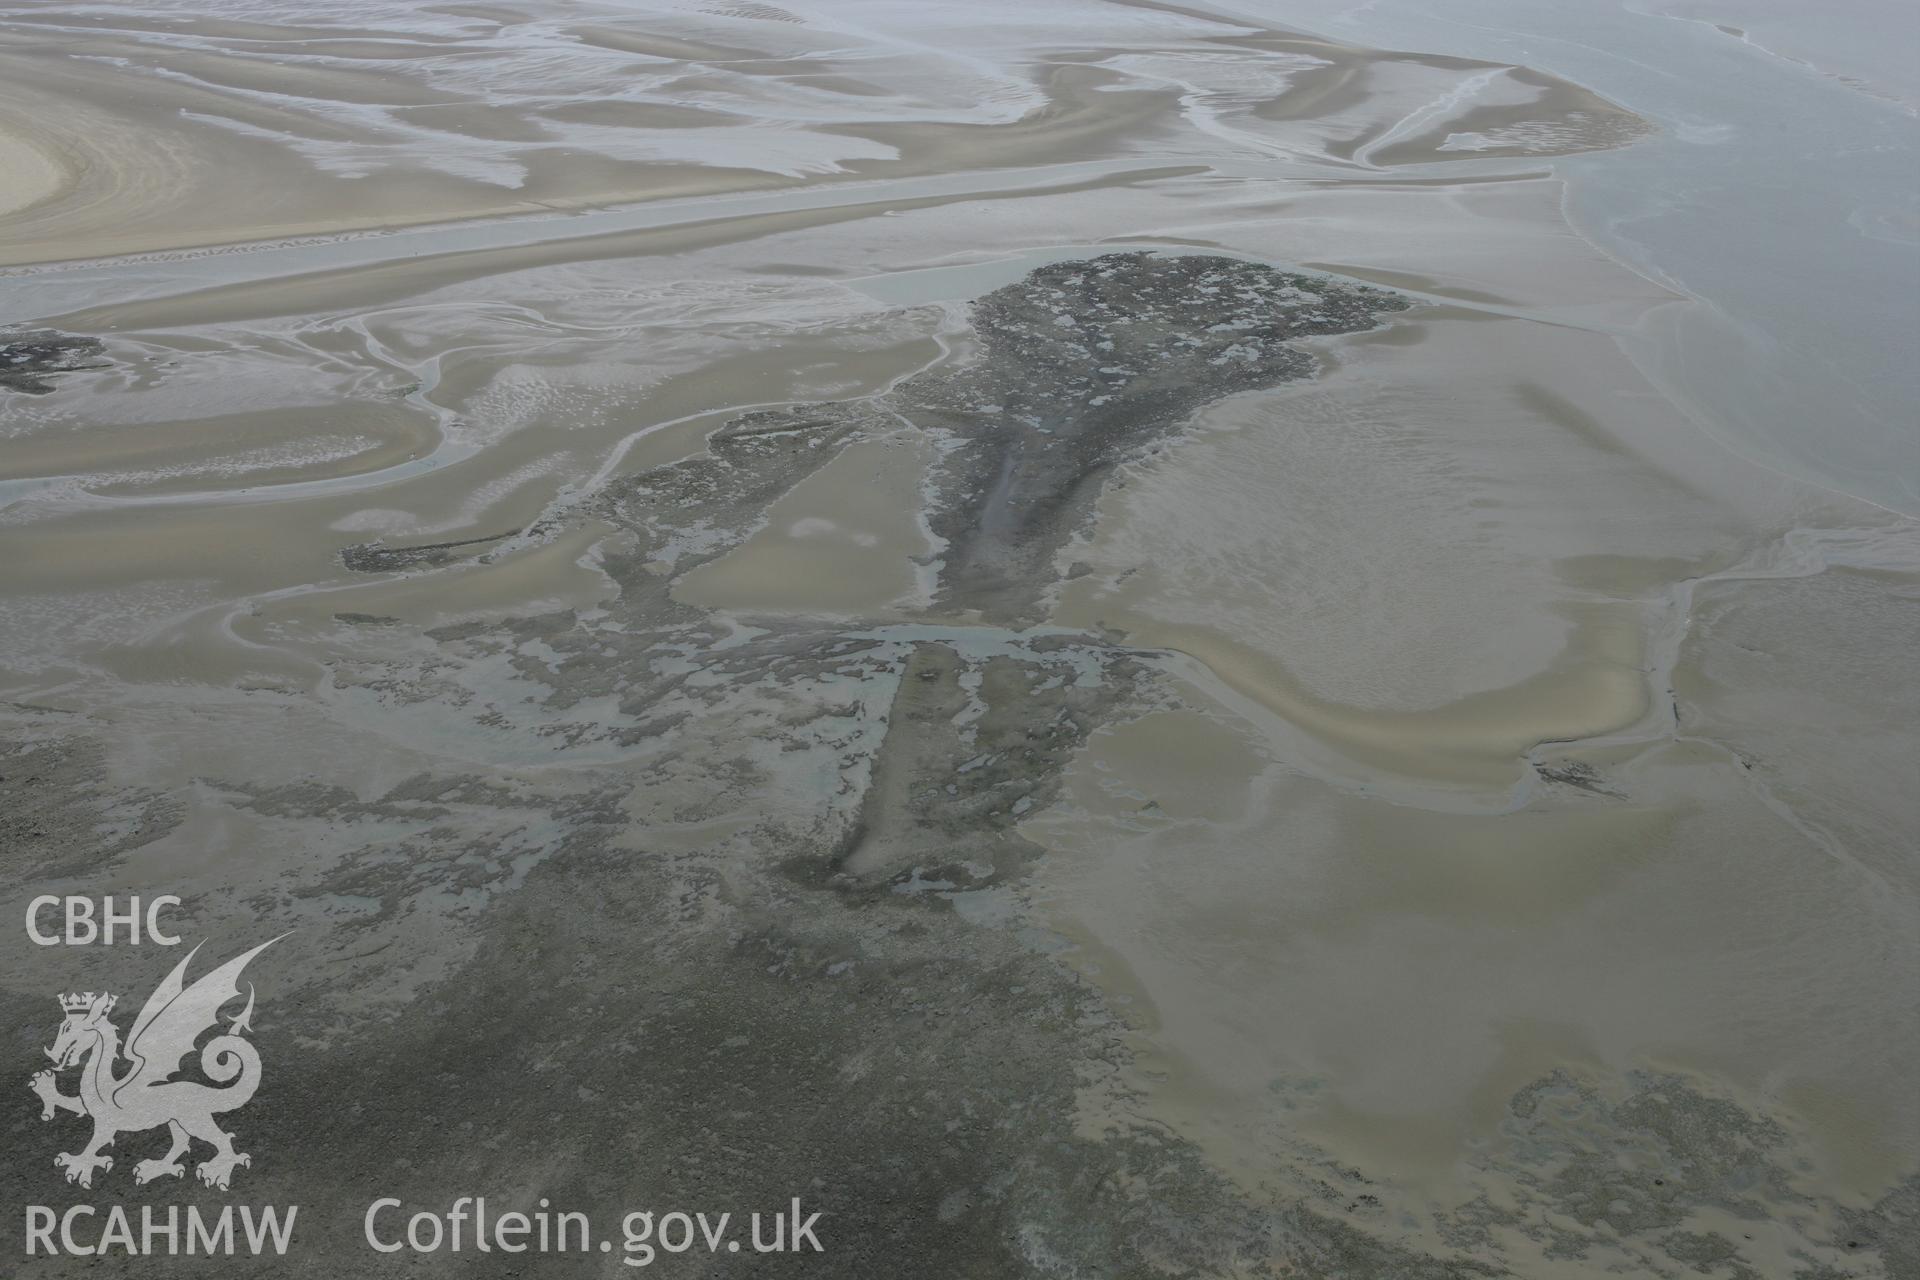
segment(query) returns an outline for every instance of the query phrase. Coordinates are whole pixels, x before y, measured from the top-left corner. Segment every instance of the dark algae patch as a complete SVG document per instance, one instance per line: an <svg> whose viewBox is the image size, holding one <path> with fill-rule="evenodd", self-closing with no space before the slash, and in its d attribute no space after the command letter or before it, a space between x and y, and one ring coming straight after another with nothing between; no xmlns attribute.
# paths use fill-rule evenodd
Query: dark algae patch
<svg viewBox="0 0 1920 1280"><path fill-rule="evenodd" d="M104 351L104 344L95 338L49 330L32 330L0 334L0 389L36 395L51 393L55 388L54 377L63 373L105 367L106 362L97 359Z"/></svg>

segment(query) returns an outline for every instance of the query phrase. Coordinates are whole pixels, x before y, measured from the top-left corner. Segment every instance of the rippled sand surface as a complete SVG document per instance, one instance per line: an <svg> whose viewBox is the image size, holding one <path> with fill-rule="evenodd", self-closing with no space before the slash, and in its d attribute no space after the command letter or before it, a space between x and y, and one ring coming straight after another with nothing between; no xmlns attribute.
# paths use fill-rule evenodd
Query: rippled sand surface
<svg viewBox="0 0 1920 1280"><path fill-rule="evenodd" d="M234 6L18 4L0 16L0 797L13 902L41 893L178 893L191 937L290 940L259 961L267 1087L245 1114L247 1197L299 1202L315 1274L376 1274L358 1219L372 1197L728 1209L803 1197L829 1214L820 1275L1920 1275L1920 1113L1909 1070L1919 1046L1920 525L1847 463L1814 475L1716 406L1765 345L1734 308L1568 217L1628 183L1627 158L1712 122L1638 110L1526 61L1344 42L1197 5L279 5ZM55 989L146 990L152 953L38 948L0 931L18 1079L37 1067ZM14 1204L68 1192L38 1153L3 1175ZM10 1149L55 1149L25 1105L7 1119Z"/></svg>

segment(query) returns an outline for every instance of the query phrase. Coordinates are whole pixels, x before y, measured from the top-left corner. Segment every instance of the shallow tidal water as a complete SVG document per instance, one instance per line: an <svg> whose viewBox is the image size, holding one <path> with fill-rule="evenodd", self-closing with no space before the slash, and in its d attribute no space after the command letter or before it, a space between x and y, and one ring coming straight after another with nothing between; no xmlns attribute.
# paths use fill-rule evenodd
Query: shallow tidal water
<svg viewBox="0 0 1920 1280"><path fill-rule="evenodd" d="M0 777L10 903L45 893L180 895L182 931L223 955L291 929L256 965L267 1085L244 1114L247 1196L300 1202L314 1274L482 1274L505 1261L368 1254L357 1215L372 1196L724 1209L801 1194L828 1214L819 1274L1895 1277L1919 1275L1920 829L1920 454L1910 328L1920 99L1872 38L1904 31L1899 12L1827 25L1760 3L1235 5L248 5L221 14L145 1L0 11ZM147 990L153 953L37 947L0 930L15 1075L40 1067L56 989ZM8 1203L69 1195L25 1091L9 1125Z"/></svg>

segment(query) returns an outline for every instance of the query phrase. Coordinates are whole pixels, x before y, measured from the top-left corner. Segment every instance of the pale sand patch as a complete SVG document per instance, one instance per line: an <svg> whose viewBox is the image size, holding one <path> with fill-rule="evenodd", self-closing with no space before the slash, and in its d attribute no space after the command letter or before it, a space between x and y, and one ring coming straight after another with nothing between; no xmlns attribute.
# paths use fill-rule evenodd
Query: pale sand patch
<svg viewBox="0 0 1920 1280"><path fill-rule="evenodd" d="M1646 640L1670 584L1738 545L1738 481L1721 498L1653 467L1626 442L1679 427L1657 400L1618 395L1636 376L1607 339L1589 332L1433 309L1400 320L1383 333L1326 346L1337 366L1320 379L1214 405L1197 416L1195 438L1132 471L1103 497L1093 539L1066 554L1090 568L1061 590L1055 622L1117 628L1133 642L1188 654L1228 687L1348 758L1364 777L1383 773L1498 794L1524 777L1524 754L1539 742L1579 739L1631 727L1653 707ZM1700 456L1691 468L1706 485L1725 464Z"/></svg>
<svg viewBox="0 0 1920 1280"><path fill-rule="evenodd" d="M80 477L99 491L130 495L221 490L372 472L430 452L438 441L431 418L397 400L349 402L326 406L291 406L264 412L220 414L191 419L89 426L83 429L50 430L9 440L0 480L46 477Z"/></svg>
<svg viewBox="0 0 1920 1280"><path fill-rule="evenodd" d="M19 134L0 124L0 219L51 199L73 184L73 176L67 167L46 151Z"/></svg>
<svg viewBox="0 0 1920 1280"><path fill-rule="evenodd" d="M926 592L931 583L917 561L933 549L918 512L918 492L933 451L921 437L903 436L854 444L775 503L762 530L733 551L682 576L672 590L677 599L700 607L745 612L884 615Z"/></svg>
<svg viewBox="0 0 1920 1280"><path fill-rule="evenodd" d="M1795 1190L1870 1195L1899 1169L1913 1114L1897 1064L1903 1016L1898 989L1880 980L1890 955L1912 956L1908 917L1848 866L1829 858L1755 790L1725 751L1688 743L1590 756L1608 795L1564 787L1543 791L1517 814L1443 814L1391 804L1297 776L1256 729L1216 718L1198 687L1192 712L1163 713L1099 736L1071 771L1069 799L1022 829L1049 849L1033 888L1048 927L1073 944L1064 954L1124 1010L1139 1055L1105 1088L1088 1092L1085 1124L1097 1132L1119 1113L1152 1116L1202 1145L1213 1164L1259 1195L1356 1167L1404 1234L1435 1248L1434 1217L1502 1188L1525 1153L1510 1146L1510 1099L1529 1083L1567 1066L1603 1077L1645 1064L1695 1071L1754 1101L1783 1088L1794 1104L1781 1110L1815 1160ZM1526 1275L1588 1275L1533 1258ZM1878 1133L1858 1121L1862 1111L1888 1124Z"/></svg>

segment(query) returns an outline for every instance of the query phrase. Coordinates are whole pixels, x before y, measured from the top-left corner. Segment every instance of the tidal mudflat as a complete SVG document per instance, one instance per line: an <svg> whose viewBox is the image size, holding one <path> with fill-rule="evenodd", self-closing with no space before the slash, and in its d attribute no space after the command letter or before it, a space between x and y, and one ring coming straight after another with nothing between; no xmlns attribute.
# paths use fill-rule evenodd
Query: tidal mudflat
<svg viewBox="0 0 1920 1280"><path fill-rule="evenodd" d="M1576 215L1632 157L1702 125L1520 59L1309 34L1210 6L251 6L219 16L142 3L0 13L0 322L0 835L15 916L35 894L179 894L177 930L223 954L292 931L254 965L264 1086L243 1114L246 1200L302 1205L298 1262L308 1275L509 1275L524 1257L369 1252L361 1217L373 1196L587 1211L819 1209L820 1255L663 1257L698 1274L1177 1276L1898 1277L1920 1274L1920 1011L1920 791L1920 528L1893 486L1786 465L1777 431L1712 415L1726 355L1759 338L1733 303L1634 259ZM150 948L45 948L4 929L9 1205L73 1199L28 1088L65 990L147 991L165 968ZM139 1275L224 1274L203 1258L140 1258ZM163 1206L184 1193L165 1179L110 1195ZM618 1253L541 1265L624 1275Z"/></svg>

